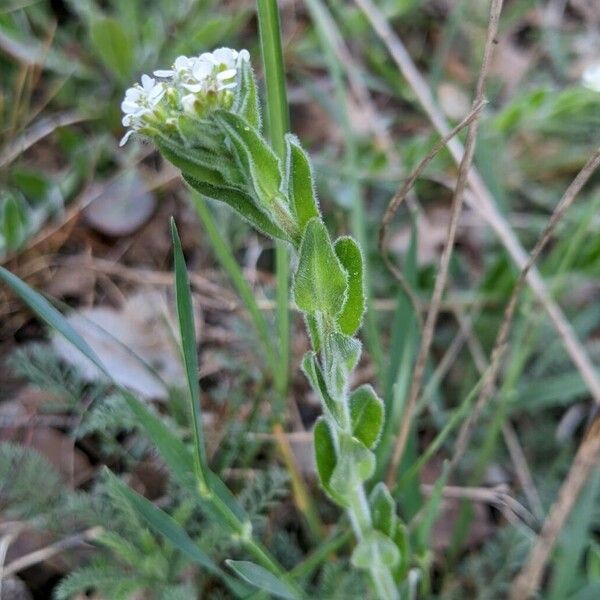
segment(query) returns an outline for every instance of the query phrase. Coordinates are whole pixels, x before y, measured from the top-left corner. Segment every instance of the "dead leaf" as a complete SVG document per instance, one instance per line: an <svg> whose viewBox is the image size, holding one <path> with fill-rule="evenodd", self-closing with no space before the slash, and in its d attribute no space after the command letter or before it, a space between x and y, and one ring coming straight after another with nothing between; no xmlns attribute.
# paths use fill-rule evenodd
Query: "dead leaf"
<svg viewBox="0 0 600 600"><path fill-rule="evenodd" d="M139 292L129 297L120 311L106 306L87 309L68 315L67 320L82 336L96 353L114 380L120 384L148 398L164 399L168 397L167 385L182 386L185 379L180 357L178 341L178 329L172 303L167 300L167 295L156 290ZM54 333L51 344L63 360L78 367L87 380L97 380L103 377L95 366L60 335ZM197 328L200 321L198 308L196 311L196 324Z"/></svg>

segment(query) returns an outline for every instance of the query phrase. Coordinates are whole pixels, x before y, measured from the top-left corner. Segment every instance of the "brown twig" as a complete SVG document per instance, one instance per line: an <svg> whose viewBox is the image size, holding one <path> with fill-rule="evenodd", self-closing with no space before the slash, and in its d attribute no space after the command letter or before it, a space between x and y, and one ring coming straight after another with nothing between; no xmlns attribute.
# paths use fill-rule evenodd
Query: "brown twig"
<svg viewBox="0 0 600 600"><path fill-rule="evenodd" d="M102 533L103 529L100 527L92 527L78 534L73 535L16 559L1 570L0 575L0 579L4 579L15 573L44 561L68 549L76 547L95 539Z"/></svg>
<svg viewBox="0 0 600 600"><path fill-rule="evenodd" d="M420 301L406 280L403 273L391 260L386 249L387 234L391 220L424 170L434 157L447 145L449 141L463 129L472 123L487 102L483 98L458 125L448 134L440 139L420 162L406 181L391 199L385 212L379 230L378 248L387 268L400 284L412 304L414 312L420 323L423 327L421 316Z"/></svg>
<svg viewBox="0 0 600 600"><path fill-rule="evenodd" d="M551 238L558 224L576 199L579 193L594 172L600 165L600 148L598 148L567 189L555 209L547 225L531 253L530 257L520 273L504 312L504 316L495 341L490 360L490 367L486 372L482 386L472 412L461 428L458 437L454 454L450 464L451 469L455 468L466 450L476 423L487 402L494 392L496 383L496 379L502 363L502 359L508 346L507 341L519 297L527 281L527 276L541 253Z"/></svg>
<svg viewBox="0 0 600 600"><path fill-rule="evenodd" d="M384 44L414 93L418 101L439 133L444 136L451 131L445 118L435 102L430 89L416 67L401 40L393 30L380 10L373 4L372 0L354 0L357 5L365 15ZM559 335L566 350L596 401L600 403L600 379L586 351L577 338L569 323L558 306L551 297L539 272L533 267L527 275L528 283L546 312ZM471 167L468 179L473 195L466 198L467 203L492 227L516 264L521 269L526 265L528 256L506 219L498 209L494 198L475 167ZM456 163L460 163L464 154L464 149L459 139L453 138L448 143L447 147Z"/></svg>
<svg viewBox="0 0 600 600"><path fill-rule="evenodd" d="M539 535L522 569L514 581L511 590L510 600L525 600L533 596L539 588L545 567L561 531L594 467L597 467L600 456L600 418L598 416L588 431L579 448L569 472L560 489L557 500L551 509Z"/></svg>
<svg viewBox="0 0 600 600"><path fill-rule="evenodd" d="M468 175L473 159L480 113L476 113L468 128L464 154L461 161L451 207L451 216L447 236L447 241L442 254L432 296L431 305L426 318L408 397L393 452L387 476L387 482L390 489L394 487L398 469L412 423L413 412L421 389L427 358L429 354L440 304L445 287L453 248L467 184ZM483 103L486 81L490 66L503 0L492 0L483 59L476 86L473 110Z"/></svg>

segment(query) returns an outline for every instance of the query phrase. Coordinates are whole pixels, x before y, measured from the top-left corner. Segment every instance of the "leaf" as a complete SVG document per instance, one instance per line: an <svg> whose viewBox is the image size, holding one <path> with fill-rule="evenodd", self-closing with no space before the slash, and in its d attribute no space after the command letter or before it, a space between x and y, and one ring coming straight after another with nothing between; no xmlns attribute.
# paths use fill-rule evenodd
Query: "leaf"
<svg viewBox="0 0 600 600"><path fill-rule="evenodd" d="M181 347L183 356L191 406L191 410L193 425L196 465L196 475L200 483L207 485L206 479L208 468L202 422L199 387L199 375L194 316L190 286L181 243L174 220L171 217L171 232L174 250L175 290L175 294L181 341Z"/></svg>
<svg viewBox="0 0 600 600"><path fill-rule="evenodd" d="M281 179L279 160L258 131L241 117L228 111L219 110L214 113L216 121L231 142L236 156L240 164L246 173L251 179L259 201L268 207L276 197L280 195Z"/></svg>
<svg viewBox="0 0 600 600"><path fill-rule="evenodd" d="M341 312L337 317L337 324L342 332L350 336L354 335L361 325L366 306L363 258L361 249L352 237L341 237L335 243L335 252L340 262L348 275L348 290L347 297Z"/></svg>
<svg viewBox="0 0 600 600"><path fill-rule="evenodd" d="M370 495L369 500L371 511L373 527L388 536L393 537L395 533L397 521L396 510L396 505L389 491L383 482L379 482L373 489Z"/></svg>
<svg viewBox="0 0 600 600"><path fill-rule="evenodd" d="M352 553L351 562L357 568L369 570L375 564L382 564L388 567L393 567L399 563L400 559L400 554L398 548L391 539L379 531L371 529L359 543Z"/></svg>
<svg viewBox="0 0 600 600"><path fill-rule="evenodd" d="M134 44L122 26L116 19L110 18L102 18L93 22L90 29L90 36L91 42L96 52L107 68L108 68L123 81L126 80L131 73L133 66L133 52Z"/></svg>
<svg viewBox="0 0 600 600"><path fill-rule="evenodd" d="M323 312L333 318L341 311L346 295L347 277L335 253L325 226L319 218L315 217L310 220L306 226L300 247L298 267L294 276L293 291L295 302L300 310L309 313Z"/></svg>
<svg viewBox="0 0 600 600"><path fill-rule="evenodd" d="M12 193L5 196L3 205L1 202L2 198L0 198L0 208L3 212L0 216L0 223L1 227L0 234L0 251L2 251L2 244L9 250L15 250L23 243L27 235L27 222L28 220L26 211L24 208L25 199L19 200ZM4 237L4 245L2 242L2 237Z"/></svg>
<svg viewBox="0 0 600 600"><path fill-rule="evenodd" d="M362 346L360 340L348 336L339 332L335 331L326 335L324 341L323 353L324 375L330 394L335 398L345 397L349 381L350 374L357 365L361 355Z"/></svg>
<svg viewBox="0 0 600 600"><path fill-rule="evenodd" d="M320 482L324 490L335 502L345 507L346 501L334 491L330 485L330 480L336 466L337 460L335 447L331 432L329 425L324 417L320 417L316 422L313 431L313 438L315 461Z"/></svg>
<svg viewBox="0 0 600 600"><path fill-rule="evenodd" d="M371 449L376 446L383 428L385 410L383 402L377 395L370 385L363 385L354 391L351 395L349 401L353 435L364 443L366 447Z"/></svg>
<svg viewBox="0 0 600 600"><path fill-rule="evenodd" d="M419 520L415 529L415 538L419 546L419 550L425 552L430 548L430 540L432 528L440 513L441 505L443 497L443 490L447 480L449 472L449 463L445 460L441 474L435 483L431 495L422 509L419 515Z"/></svg>
<svg viewBox="0 0 600 600"><path fill-rule="evenodd" d="M258 96L254 74L250 61L242 61L242 65L238 72L238 87L235 101L231 111L238 114L260 133L261 130L261 121L260 108L258 100Z"/></svg>
<svg viewBox="0 0 600 600"><path fill-rule="evenodd" d="M399 550L400 556L400 560L394 569L394 577L397 582L403 581L406 577L408 573L410 565L410 558L409 533L406 527L403 523L398 522L396 526L396 531L394 537L394 541Z"/></svg>
<svg viewBox="0 0 600 600"><path fill-rule="evenodd" d="M291 585L271 573L261 566L249 561L237 561L229 559L225 562L240 578L261 590L269 593L279 598L287 600L299 600L302 596Z"/></svg>
<svg viewBox="0 0 600 600"><path fill-rule="evenodd" d="M320 216L316 195L314 181L310 159L302 148L297 137L287 133L285 137L287 154L286 165L287 191L300 231L303 232L306 225L311 218Z"/></svg>
<svg viewBox="0 0 600 600"><path fill-rule="evenodd" d="M354 437L344 433L340 435L339 445L340 446L336 465L329 481L331 489L341 497L345 497L354 492L356 486L370 478L375 470L375 457L373 453L367 449L363 443Z"/></svg>
<svg viewBox="0 0 600 600"><path fill-rule="evenodd" d="M161 153L165 158L181 171L183 175L192 177L196 180L213 185L218 186L228 187L225 179L214 163L217 157L211 157L213 160L207 160L208 156L208 152L200 150L183 148L177 144L161 139L156 138L154 142Z"/></svg>
<svg viewBox="0 0 600 600"><path fill-rule="evenodd" d="M260 232L267 236L288 241L288 235L272 221L272 219L256 206L254 200L245 193L234 189L216 186L202 181L183 173L182 173L184 180L196 191L208 198L226 203L255 228Z"/></svg>
<svg viewBox="0 0 600 600"><path fill-rule="evenodd" d="M48 325L57 331L62 335L85 356L106 375L110 378L109 374L100 360L97 355L88 344L67 321L63 315L58 311L42 296L13 274L4 268L0 266L0 281L2 281L40 318Z"/></svg>
<svg viewBox="0 0 600 600"><path fill-rule="evenodd" d="M136 514L155 531L166 538L176 548L194 562L201 565L214 574L220 574L221 571L213 560L196 545L181 526L169 515L156 506L150 501L128 487L109 470L105 467L105 472L110 486L126 501Z"/></svg>
<svg viewBox="0 0 600 600"><path fill-rule="evenodd" d="M334 399L330 396L315 352L309 351L304 356L302 363L302 369L311 384L312 388L319 396L322 402L330 413L334 420L339 421L340 417L340 409Z"/></svg>

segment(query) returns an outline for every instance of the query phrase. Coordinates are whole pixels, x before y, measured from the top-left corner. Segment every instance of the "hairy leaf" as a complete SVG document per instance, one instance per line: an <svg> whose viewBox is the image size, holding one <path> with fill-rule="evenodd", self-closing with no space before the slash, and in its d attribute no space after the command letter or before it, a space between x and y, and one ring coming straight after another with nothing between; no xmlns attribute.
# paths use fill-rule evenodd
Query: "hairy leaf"
<svg viewBox="0 0 600 600"><path fill-rule="evenodd" d="M336 467L337 460L335 446L331 431L329 425L324 417L320 417L315 424L313 432L313 437L315 461L320 482L325 492L337 503L343 506L346 504L345 500L331 488L330 483L331 477Z"/></svg>
<svg viewBox="0 0 600 600"><path fill-rule="evenodd" d="M341 497L345 497L354 492L357 485L369 479L372 475L375 469L375 456L360 440L347 434L340 434L340 446L338 459L335 467L330 479L330 486L333 491Z"/></svg>
<svg viewBox="0 0 600 600"><path fill-rule="evenodd" d="M388 536L393 537L395 533L397 520L395 503L389 491L383 482L379 482L373 489L370 495L369 500L373 524L373 527Z"/></svg>
<svg viewBox="0 0 600 600"><path fill-rule="evenodd" d="M335 253L325 226L316 216L310 220L306 226L300 247L298 268L294 276L293 292L295 301L299 309L308 313L322 312L334 318L340 311L346 296L347 277Z"/></svg>
<svg viewBox="0 0 600 600"><path fill-rule="evenodd" d="M354 391L351 395L349 400L353 435L359 439L370 449L376 446L382 430L384 421L384 406L383 402L377 395L370 385L363 385Z"/></svg>
<svg viewBox="0 0 600 600"><path fill-rule="evenodd" d="M400 562L400 554L398 548L390 538L378 531L372 530L361 540L354 550L351 558L353 566L363 569L368 569L375 564L382 564L392 568Z"/></svg>
<svg viewBox="0 0 600 600"><path fill-rule="evenodd" d="M259 132L261 131L261 117L255 78L252 67L249 61L242 61L241 68L238 69L238 93L234 104L232 108L232 112L237 113Z"/></svg>
<svg viewBox="0 0 600 600"><path fill-rule="evenodd" d="M361 325L366 306L363 258L360 248L354 239L350 237L341 237L335 243L335 252L340 262L348 275L348 294L342 310L337 317L337 324L342 332L350 336L354 335Z"/></svg>
<svg viewBox="0 0 600 600"><path fill-rule="evenodd" d="M317 201L311 164L309 158L302 148L298 139L291 134L287 134L285 139L287 152L286 168L287 190L291 205L296 217L301 233L310 219L320 215Z"/></svg>

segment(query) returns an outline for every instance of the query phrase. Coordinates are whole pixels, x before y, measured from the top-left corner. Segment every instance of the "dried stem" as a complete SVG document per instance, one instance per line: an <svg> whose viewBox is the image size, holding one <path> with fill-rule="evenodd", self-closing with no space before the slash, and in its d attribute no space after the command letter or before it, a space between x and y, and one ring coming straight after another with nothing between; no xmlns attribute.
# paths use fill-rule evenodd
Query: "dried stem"
<svg viewBox="0 0 600 600"><path fill-rule="evenodd" d="M600 164L600 148L598 148L567 189L555 209L545 229L536 244L514 287L503 317L490 358L490 368L486 371L483 384L472 413L464 423L459 433L454 454L450 465L451 469L455 468L462 457L467 448L475 425L487 402L494 392L496 383L496 379L502 363L502 359L507 348L507 341L519 297L527 281L527 276L541 253L551 238L558 224L576 199L580 191Z"/></svg>
<svg viewBox="0 0 600 600"><path fill-rule="evenodd" d="M560 489L557 500L551 509L534 546L531 551L525 564L513 583L510 600L525 600L533 596L539 588L545 567L551 554L562 529L594 467L597 467L600 456L600 417L597 417L581 444L570 469Z"/></svg>
<svg viewBox="0 0 600 600"><path fill-rule="evenodd" d="M460 164L456 186L452 201L450 222L448 227L447 240L440 261L440 266L435 282L430 308L426 318L419 350L416 360L409 394L389 468L387 477L388 487L393 488L412 422L413 413L421 388L427 359L430 349L444 289L446 284L450 261L465 194L469 172L473 158L479 122L479 112L477 112L469 126L465 147L465 151ZM483 103L486 79L489 71L503 0L492 0L483 59L476 87L473 110Z"/></svg>
<svg viewBox="0 0 600 600"><path fill-rule="evenodd" d="M418 101L439 133L444 136L451 131L445 118L435 102L430 89L422 76L417 69L401 40L393 30L380 10L373 4L372 0L354 0L372 25L375 31L387 48L402 74L412 89ZM577 338L569 323L558 306L551 297L538 271L532 267L527 276L528 283L549 316L562 341L565 348L596 401L600 403L600 379L586 351ZM473 196L468 195L466 201L492 227L518 267L522 268L526 265L528 256L506 219L498 209L494 198L475 167L471 167L468 179ZM453 138L448 142L447 147L456 163L460 163L465 152L459 139Z"/></svg>
<svg viewBox="0 0 600 600"><path fill-rule="evenodd" d="M402 272L391 260L386 250L387 235L389 226L395 214L424 170L434 157L447 145L449 141L463 129L471 124L487 102L483 98L456 127L448 134L440 139L420 162L406 181L391 199L385 212L380 226L378 244L379 250L386 266L390 272L398 281L411 302L415 315L419 320L422 327L420 302L405 278Z"/></svg>

